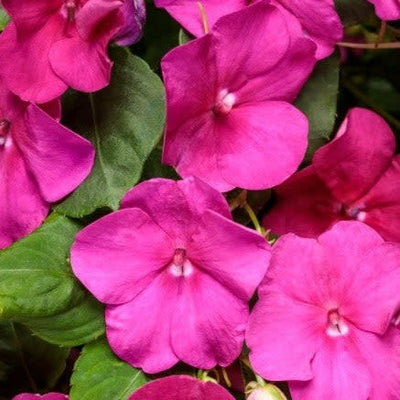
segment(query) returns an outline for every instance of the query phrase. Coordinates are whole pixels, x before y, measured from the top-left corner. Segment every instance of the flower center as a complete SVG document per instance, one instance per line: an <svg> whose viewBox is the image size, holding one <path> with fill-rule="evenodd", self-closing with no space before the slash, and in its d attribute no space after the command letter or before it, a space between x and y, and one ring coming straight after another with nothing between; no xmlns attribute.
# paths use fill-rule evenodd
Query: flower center
<svg viewBox="0 0 400 400"><path fill-rule="evenodd" d="M215 104L213 108L213 110L214 114L219 115L225 115L229 113L233 107L236 101L236 96L234 93L230 93L227 89L223 89L218 93Z"/></svg>
<svg viewBox="0 0 400 400"><path fill-rule="evenodd" d="M7 119L1 119L0 122L0 148L4 148L5 147L10 143L9 132L10 132L11 124Z"/></svg>
<svg viewBox="0 0 400 400"><path fill-rule="evenodd" d="M68 22L72 22L76 19L75 18L76 11L78 7L78 0L66 0L64 1L63 10L63 14L65 18L66 18Z"/></svg>
<svg viewBox="0 0 400 400"><path fill-rule="evenodd" d="M193 266L187 258L186 254L186 250L181 248L176 248L174 256L171 265L169 266L169 270L171 274L177 277L182 277L180 276L186 277L192 274L193 270Z"/></svg>
<svg viewBox="0 0 400 400"><path fill-rule="evenodd" d="M345 320L340 314L338 309L333 309L328 312L327 321L327 326L326 331L327 335L333 337L344 336L348 334L349 330L349 328Z"/></svg>
<svg viewBox="0 0 400 400"><path fill-rule="evenodd" d="M364 210L364 206L349 206L351 207L346 207L344 211L347 216L352 219L363 222L364 221L366 217L366 213Z"/></svg>

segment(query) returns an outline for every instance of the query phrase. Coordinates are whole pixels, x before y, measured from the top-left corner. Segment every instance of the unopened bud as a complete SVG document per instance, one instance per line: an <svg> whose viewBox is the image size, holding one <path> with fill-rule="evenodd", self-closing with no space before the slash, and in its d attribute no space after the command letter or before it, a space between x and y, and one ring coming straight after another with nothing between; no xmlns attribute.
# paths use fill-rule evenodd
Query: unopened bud
<svg viewBox="0 0 400 400"><path fill-rule="evenodd" d="M267 384L264 386L258 386L252 391L247 399L248 400L287 400L286 396L284 395L280 389L275 386L271 384Z"/></svg>

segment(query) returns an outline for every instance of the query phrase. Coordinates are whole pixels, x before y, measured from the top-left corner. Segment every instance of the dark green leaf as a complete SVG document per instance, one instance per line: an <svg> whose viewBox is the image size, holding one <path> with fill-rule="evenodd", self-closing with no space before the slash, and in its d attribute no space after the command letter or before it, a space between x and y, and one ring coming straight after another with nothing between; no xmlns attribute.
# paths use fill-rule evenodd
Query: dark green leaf
<svg viewBox="0 0 400 400"><path fill-rule="evenodd" d="M369 1L365 0L335 0L336 8L344 26L349 26L363 23L375 17L375 13L373 5Z"/></svg>
<svg viewBox="0 0 400 400"><path fill-rule="evenodd" d="M339 78L339 56L335 54L330 57L318 63L311 77L306 84L295 103L297 107L305 113L309 120L309 144L306 156L306 160L310 160L313 153L329 139L335 124L337 105Z"/></svg>
<svg viewBox="0 0 400 400"><path fill-rule="evenodd" d="M152 178L159 177L173 179L179 179L179 177L175 171L173 167L161 164L162 154L162 150L158 148L155 148L146 162L144 167L142 176L141 180L151 179Z"/></svg>
<svg viewBox="0 0 400 400"><path fill-rule="evenodd" d="M0 399L8 399L17 394L24 391L30 392L45 391L51 390L54 386L65 368L65 361L70 350L49 344L32 335L30 331L21 325L6 321L0 321Z"/></svg>
<svg viewBox="0 0 400 400"><path fill-rule="evenodd" d="M102 338L85 346L80 357L76 363L74 372L71 378L71 385L70 400L125 400L139 387L146 383L146 379L143 373L139 370L133 368L116 357L112 352L104 338Z"/></svg>
<svg viewBox="0 0 400 400"><path fill-rule="evenodd" d="M193 36L184 29L182 27L179 32L178 40L180 45L185 44L192 40L193 40Z"/></svg>
<svg viewBox="0 0 400 400"><path fill-rule="evenodd" d="M65 217L54 215L36 231L0 252L0 314L2 318L21 322L27 325L38 335L53 343L64 345L77 345L92 340L102 334L104 327L102 307L87 293L74 276L69 265L69 250L75 236L79 229L79 225Z"/></svg>
<svg viewBox="0 0 400 400"><path fill-rule="evenodd" d="M56 207L57 212L74 217L80 217L93 213L97 208L105 207L116 210L124 193L138 182L145 162L152 150L159 141L163 130L165 118L164 90L160 79L152 72L144 61L133 55L126 49L116 47L111 50L111 55L115 62L111 85L102 91L90 95L74 92L66 96L64 104L64 124L91 140L96 149L96 158L94 167L89 177L66 200Z"/></svg>

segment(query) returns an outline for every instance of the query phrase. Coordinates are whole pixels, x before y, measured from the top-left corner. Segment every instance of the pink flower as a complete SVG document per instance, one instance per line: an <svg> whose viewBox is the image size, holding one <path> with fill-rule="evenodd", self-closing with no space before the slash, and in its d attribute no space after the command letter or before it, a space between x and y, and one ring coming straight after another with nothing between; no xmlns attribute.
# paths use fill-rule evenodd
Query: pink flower
<svg viewBox="0 0 400 400"><path fill-rule="evenodd" d="M59 393L58 393L53 392L42 395L38 394L24 393L18 395L13 398L12 400L67 400L69 399L67 395Z"/></svg>
<svg viewBox="0 0 400 400"><path fill-rule="evenodd" d="M398 399L400 391L400 331L389 324L399 303L400 271L400 245L384 242L376 232L367 226L355 221L342 221L316 239L301 238L290 233L280 238L274 246L269 270L258 291L259 299L250 317L246 340L251 351L250 360L256 372L268 380L279 381L288 380L293 400L337 400L346 399L369 400Z"/></svg>
<svg viewBox="0 0 400 400"><path fill-rule="evenodd" d="M137 24L128 29L126 23L132 22L129 13L133 7L121 0L3 0L3 5L12 19L0 37L0 69L2 77L9 88L24 100L36 103L44 103L61 95L69 86L80 91L91 92L101 89L109 83L112 64L107 55L107 46L114 37L123 44L136 37L134 30L139 29Z"/></svg>
<svg viewBox="0 0 400 400"><path fill-rule="evenodd" d="M271 0L270 3L280 7L290 12L300 21L306 36L310 37L318 46L316 58L319 59L329 56L333 51L335 44L342 39L343 29L340 19L335 9L334 0ZM155 0L156 6L164 8L191 33L198 38L205 33L197 0ZM259 0L226 0L222 1L208 0L202 0L201 3L204 8L208 23L211 28L220 17L240 10Z"/></svg>
<svg viewBox="0 0 400 400"><path fill-rule="evenodd" d="M307 237L315 237L340 220L358 220L370 225L387 240L400 242L400 156L394 156L395 146L395 138L390 128L380 116L366 109L354 108L349 113L333 141L320 148L315 154L311 165L293 176L276 189L277 195L277 205L266 215L263 225L277 234L292 232Z"/></svg>
<svg viewBox="0 0 400 400"><path fill-rule="evenodd" d="M91 144L87 141L61 125L42 110L35 105L23 102L0 84L0 244L0 248L5 248L15 241L28 234L38 227L49 213L49 203L59 200L76 188L86 177L89 173L93 164L94 156L94 150ZM59 117L58 102L54 102L43 107L54 116Z"/></svg>
<svg viewBox="0 0 400 400"><path fill-rule="evenodd" d="M122 201L120 210L104 217L90 225L78 234L71 253L72 267L75 274L80 280L101 302L106 303L106 332L111 347L118 356L132 365L143 368L147 373L155 373L170 368L180 360L199 368L209 369L217 365L228 366L241 352L248 315L248 302L267 269L269 258L269 247L262 236L232 221L227 203L221 194L194 177L178 182L165 179L155 179L141 183L126 194Z"/></svg>
<svg viewBox="0 0 400 400"><path fill-rule="evenodd" d="M128 400L193 400L234 400L234 397L224 388L212 382L205 382L186 375L174 375L151 381L140 388L131 395Z"/></svg>
<svg viewBox="0 0 400 400"><path fill-rule="evenodd" d="M163 161L167 164L176 166L178 173L184 177L196 175L220 191L227 191L237 186L249 189L260 189L274 186L286 179L296 170L302 159L307 145L308 122L305 116L289 102L294 100L310 73L315 63L313 42L301 37L300 26L295 18L266 2L262 1L241 11L221 18L216 24L212 33L171 51L162 59L162 68L167 94L167 123L164 146Z"/></svg>
<svg viewBox="0 0 400 400"><path fill-rule="evenodd" d="M400 0L367 0L375 6L377 16L383 20L387 20L387 21L400 19Z"/></svg>

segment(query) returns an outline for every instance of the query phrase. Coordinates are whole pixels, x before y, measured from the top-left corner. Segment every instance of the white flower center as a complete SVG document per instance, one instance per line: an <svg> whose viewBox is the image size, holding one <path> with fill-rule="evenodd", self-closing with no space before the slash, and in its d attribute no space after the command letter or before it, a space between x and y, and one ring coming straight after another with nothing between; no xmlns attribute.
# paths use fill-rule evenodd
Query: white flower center
<svg viewBox="0 0 400 400"><path fill-rule="evenodd" d="M215 104L213 108L213 112L217 115L224 115L229 113L232 109L236 102L236 96L235 94L230 92L226 89L223 89L218 93Z"/></svg>
<svg viewBox="0 0 400 400"><path fill-rule="evenodd" d="M338 309L333 309L328 312L327 321L327 325L326 332L328 336L334 337L343 336L347 335L349 331L349 327L347 323L343 317L340 314Z"/></svg>
<svg viewBox="0 0 400 400"><path fill-rule="evenodd" d="M176 277L186 277L191 275L193 271L193 266L186 256L186 250L184 249L179 248L174 251L176 252L175 253L172 262L169 267L169 269L170 273Z"/></svg>
<svg viewBox="0 0 400 400"><path fill-rule="evenodd" d="M10 132L11 124L8 120L4 119L0 119L0 149L5 147L9 147L11 144L11 138L9 134Z"/></svg>

